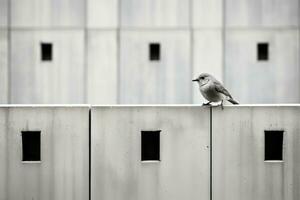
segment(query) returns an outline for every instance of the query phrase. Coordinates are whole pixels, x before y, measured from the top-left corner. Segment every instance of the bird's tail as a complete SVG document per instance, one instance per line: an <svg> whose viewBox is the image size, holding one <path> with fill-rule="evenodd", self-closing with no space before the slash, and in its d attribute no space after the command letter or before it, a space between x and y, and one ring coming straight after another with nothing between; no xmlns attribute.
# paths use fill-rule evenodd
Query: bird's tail
<svg viewBox="0 0 300 200"><path fill-rule="evenodd" d="M231 98L232 99L228 99L229 102L233 104L240 104L238 102Z"/></svg>

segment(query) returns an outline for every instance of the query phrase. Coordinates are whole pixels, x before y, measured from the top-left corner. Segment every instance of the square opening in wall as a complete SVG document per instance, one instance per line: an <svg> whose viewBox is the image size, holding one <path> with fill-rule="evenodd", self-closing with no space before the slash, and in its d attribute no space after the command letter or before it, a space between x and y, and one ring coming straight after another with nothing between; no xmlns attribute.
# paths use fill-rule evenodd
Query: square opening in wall
<svg viewBox="0 0 300 200"><path fill-rule="evenodd" d="M52 59L52 43L41 43L41 60L44 61L51 61Z"/></svg>
<svg viewBox="0 0 300 200"><path fill-rule="evenodd" d="M258 43L257 46L257 57L258 61L267 61L269 58L269 44L267 43Z"/></svg>
<svg viewBox="0 0 300 200"><path fill-rule="evenodd" d="M141 134L141 160L144 161L160 161L160 130L156 131L142 131Z"/></svg>
<svg viewBox="0 0 300 200"><path fill-rule="evenodd" d="M283 159L283 131L279 131L275 130L276 131L265 131L265 161L282 161Z"/></svg>
<svg viewBox="0 0 300 200"><path fill-rule="evenodd" d="M22 131L22 161L41 161L41 132L39 131Z"/></svg>
<svg viewBox="0 0 300 200"><path fill-rule="evenodd" d="M160 44L158 43L150 43L149 48L149 59L152 61L159 61L160 59Z"/></svg>

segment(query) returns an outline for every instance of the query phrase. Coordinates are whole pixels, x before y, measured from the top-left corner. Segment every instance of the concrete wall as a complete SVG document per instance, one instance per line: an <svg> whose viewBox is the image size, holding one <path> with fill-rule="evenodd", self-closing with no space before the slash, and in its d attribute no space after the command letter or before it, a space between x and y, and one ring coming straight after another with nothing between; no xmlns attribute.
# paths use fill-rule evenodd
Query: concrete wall
<svg viewBox="0 0 300 200"><path fill-rule="evenodd" d="M227 107L223 110L217 108L213 109L212 120L213 124L212 128L213 138L213 200L254 200L261 200L295 200L300 198L300 170L299 166L300 162L299 154L300 144L299 123L300 111L299 106L272 106L268 107L260 106L256 107L241 106L237 107ZM264 130L284 130L283 162L264 162Z"/></svg>
<svg viewBox="0 0 300 200"><path fill-rule="evenodd" d="M14 59L11 60L11 102L16 103L84 103L85 78L84 55L84 38L83 31L72 30L62 31L21 31L12 31L11 42L11 55ZM53 43L53 60L49 62L45 62L41 61L41 54L40 43L43 42L49 42Z"/></svg>
<svg viewBox="0 0 300 200"><path fill-rule="evenodd" d="M118 21L118 14L119 10L118 9L119 5L118 4L119 0L88 0L87 3L87 26L90 28L117 28L119 22Z"/></svg>
<svg viewBox="0 0 300 200"><path fill-rule="evenodd" d="M212 74L216 78L221 81L223 81L223 50L222 33L221 29L212 29L208 30L200 30L194 31L193 44L193 79L197 77L204 72ZM194 82L190 84L192 84L193 92L193 103L200 103L207 102L200 93L198 85Z"/></svg>
<svg viewBox="0 0 300 200"><path fill-rule="evenodd" d="M0 0L0 28L3 27L3 28L7 27L8 23L8 0Z"/></svg>
<svg viewBox="0 0 300 200"><path fill-rule="evenodd" d="M87 62L88 69L88 73L87 80L88 78L87 93L88 98L87 102L93 103L112 104L117 103L118 90L118 84L117 47L117 35L116 31L109 31L89 30L88 37L88 64Z"/></svg>
<svg viewBox="0 0 300 200"><path fill-rule="evenodd" d="M226 14L226 25L229 27L263 27L292 27L290 26L298 27L299 23L299 0L287 0L283 1L277 0L263 0L265 1L257 0L226 0L226 6L225 4Z"/></svg>
<svg viewBox="0 0 300 200"><path fill-rule="evenodd" d="M224 1L222 0L191 0L192 18L192 22L193 28L206 28L204 29L218 28L222 27L223 15L223 9Z"/></svg>
<svg viewBox="0 0 300 200"><path fill-rule="evenodd" d="M8 67L8 31L2 30L0 28L0 104L7 103L8 103L8 82L9 78Z"/></svg>
<svg viewBox="0 0 300 200"><path fill-rule="evenodd" d="M142 200L153 199L172 199L176 200L189 199L209 199L209 109L198 107L128 107L92 107L92 134L91 138L92 144L91 148L92 162L91 170L92 176L92 199L101 199L106 200L115 199ZM152 163L141 162L141 130L161 130L160 137L161 161Z"/></svg>
<svg viewBox="0 0 300 200"><path fill-rule="evenodd" d="M77 200L88 199L89 195L89 160L88 111L88 107L0 107L0 114L0 200L12 200L19 199L30 200L34 199L53 200ZM29 131L32 130L41 130L41 163L22 163L22 142L21 131Z"/></svg>
<svg viewBox="0 0 300 200"><path fill-rule="evenodd" d="M51 0L26 0L28 1L20 0L10 0L11 6L11 23L12 27L27 27L31 28L34 27L38 28L43 27L83 27L85 20L85 0L61 0L57 1Z"/></svg>
<svg viewBox="0 0 300 200"><path fill-rule="evenodd" d="M121 6L121 26L124 27L188 27L189 23L189 1L175 0L142 0L144 1L136 0L120 0Z"/></svg>
<svg viewBox="0 0 300 200"><path fill-rule="evenodd" d="M300 96L299 94L300 90L299 53L299 34L298 30L228 30L226 33L226 45L225 68L225 83L228 89L234 97L242 103L295 103L299 102ZM257 61L257 42L269 42L269 61Z"/></svg>
<svg viewBox="0 0 300 200"><path fill-rule="evenodd" d="M190 53L190 34L186 31L143 31L142 35L140 31L121 31L120 64L120 103L172 103L191 103L192 79L191 73L192 71L189 57ZM161 55L160 61L149 61L149 44L152 42L156 42L160 43Z"/></svg>
<svg viewBox="0 0 300 200"><path fill-rule="evenodd" d="M143 103L167 103L174 104L201 103L205 100L199 95L197 86L189 81L202 72L210 72L222 81L235 98L242 103L296 103L300 102L299 51L299 4L298 0L182 0L42 0L0 0L0 32L8 33L7 54L1 54L0 62L7 60L8 73L2 73L4 83L8 78L8 84L2 84L0 92L0 103L107 103L112 104ZM41 68L38 53L32 53L42 34L51 39L59 35L59 43L72 43L54 50L54 54L59 55L59 63L55 63L51 70L44 70L40 73L30 68ZM157 40L162 43L163 61L154 64L145 59L148 53L146 42ZM256 64L254 57L256 53L255 46L258 41L270 41L270 61ZM48 79L56 80L56 76L67 81L57 81L59 88ZM20 48L28 49L24 57L20 58L24 51ZM0 51L5 52L7 47L1 47ZM36 77L28 80L29 75ZM1 42L6 43L1 35ZM293 87L294 91L285 89ZM23 69L20 65L29 66ZM2 64L1 69L6 67Z"/></svg>
<svg viewBox="0 0 300 200"><path fill-rule="evenodd" d="M173 199L254 200L298 200L300 196L300 160L299 155L300 143L299 126L300 106L296 105L254 106L225 106L223 111L220 107L212 107L186 106L91 106L61 107L53 106L39 106L35 107L25 106L1 106L0 112L0 200L25 199L23 200L42 199L56 200L65 199L89 199L89 188L91 192L91 199L128 199L132 200L165 199ZM41 163L22 163L22 154L21 131L41 130ZM264 130L284 130L283 149L283 161L264 162ZM160 161L141 162L141 131L160 130ZM89 163L89 148L91 159Z"/></svg>

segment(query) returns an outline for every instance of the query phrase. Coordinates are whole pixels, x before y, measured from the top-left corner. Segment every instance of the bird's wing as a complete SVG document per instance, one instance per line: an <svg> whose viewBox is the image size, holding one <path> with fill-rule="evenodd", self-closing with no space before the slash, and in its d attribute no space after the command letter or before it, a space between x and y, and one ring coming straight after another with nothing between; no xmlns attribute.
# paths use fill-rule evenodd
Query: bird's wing
<svg viewBox="0 0 300 200"><path fill-rule="evenodd" d="M214 81L215 89L216 91L221 93L225 95L226 96L228 96L231 100L232 98L232 96L230 94L224 87L220 82L216 81Z"/></svg>

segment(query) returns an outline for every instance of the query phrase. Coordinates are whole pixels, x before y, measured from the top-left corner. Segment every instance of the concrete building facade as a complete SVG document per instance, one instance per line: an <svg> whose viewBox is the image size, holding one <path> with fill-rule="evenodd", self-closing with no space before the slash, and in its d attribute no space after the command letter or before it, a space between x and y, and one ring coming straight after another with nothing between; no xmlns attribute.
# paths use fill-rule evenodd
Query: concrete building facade
<svg viewBox="0 0 300 200"><path fill-rule="evenodd" d="M108 104L132 104L137 103L148 104L199 103L203 101L196 86L189 81L203 71L213 74L224 83L233 96L242 103L296 103L300 101L299 44L299 0L288 0L283 2L275 0L260 1L256 0L154 0L77 0L71 2L67 0L56 1L50 0L35 1L9 0L0 0L0 68L1 72L0 87L0 103L85 103ZM41 43L52 43L52 59L48 61L41 61ZM149 59L149 47L151 43L159 44L159 59L155 61ZM266 59L258 59L260 42L266 45L261 55L267 54Z"/></svg>
<svg viewBox="0 0 300 200"><path fill-rule="evenodd" d="M187 105L175 106L94 106L83 105L68 107L62 106L12 106L0 107L0 200L22 199L26 200L39 199L89 199L93 200L130 199L148 200L157 199L253 200L298 200L300 196L299 122L300 111L298 105L252 106L225 106L223 111L220 107L203 107ZM39 148L40 156L38 161L24 159L26 154L32 152L33 148L25 148L27 142L23 138L32 132L39 132L40 136ZM158 157L152 156L158 153Z"/></svg>
<svg viewBox="0 0 300 200"><path fill-rule="evenodd" d="M0 168L0 200L24 199L29 200L35 199L56 200L80 200L89 198L89 113L89 106L75 107L43 106L39 107L23 106L2 106L0 109ZM34 140L30 140L29 146L29 156L33 156L30 153L38 153L40 158L37 160L28 161L24 159L25 151L24 146L25 144L24 137L32 132L39 133L40 138L37 145ZM32 152L34 144L39 146L38 152Z"/></svg>

